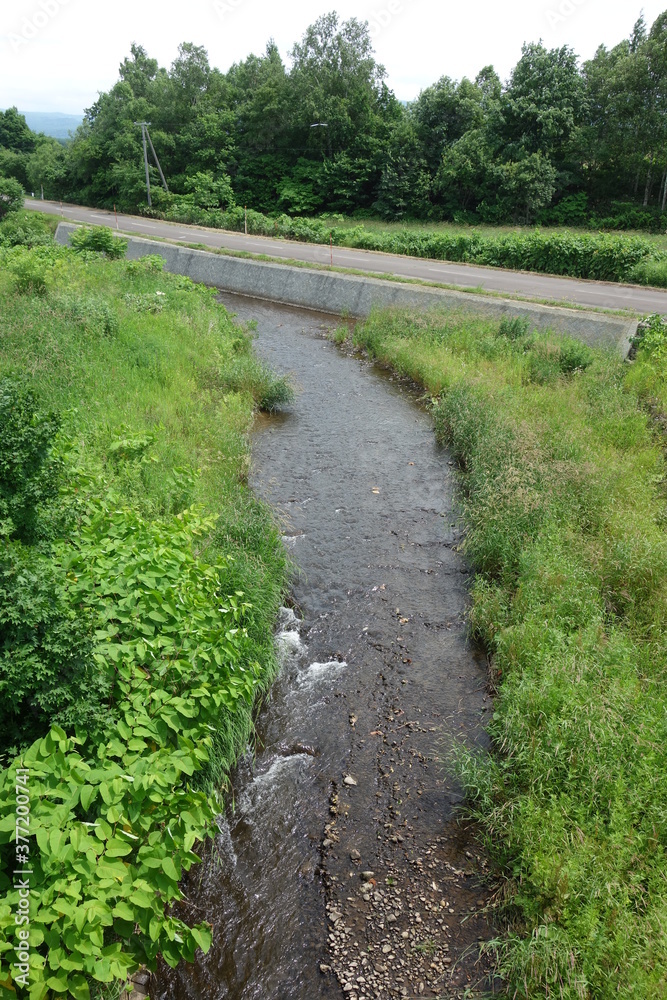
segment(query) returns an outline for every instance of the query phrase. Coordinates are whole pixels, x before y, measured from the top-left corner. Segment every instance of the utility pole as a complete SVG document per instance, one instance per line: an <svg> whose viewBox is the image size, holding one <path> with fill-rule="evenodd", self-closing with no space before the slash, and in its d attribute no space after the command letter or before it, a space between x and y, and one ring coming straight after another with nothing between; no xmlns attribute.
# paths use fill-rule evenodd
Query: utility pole
<svg viewBox="0 0 667 1000"><path fill-rule="evenodd" d="M142 139L145 168L148 206L152 207L150 188L150 180L147 150L147 140L150 145L151 151L161 178L163 186L166 192L169 193L168 187L148 130L148 126L151 122L135 122L134 124L140 126L142 130Z"/></svg>
<svg viewBox="0 0 667 1000"><path fill-rule="evenodd" d="M166 192L169 193L169 190L161 167L156 153L147 127L146 128L146 132L152 153L154 159L162 181L163 186Z"/></svg>
<svg viewBox="0 0 667 1000"><path fill-rule="evenodd" d="M150 181L147 152L146 127L148 123L144 122L135 122L135 125L140 125L142 132L142 138L144 159L146 180L148 206L152 207L150 188Z"/></svg>

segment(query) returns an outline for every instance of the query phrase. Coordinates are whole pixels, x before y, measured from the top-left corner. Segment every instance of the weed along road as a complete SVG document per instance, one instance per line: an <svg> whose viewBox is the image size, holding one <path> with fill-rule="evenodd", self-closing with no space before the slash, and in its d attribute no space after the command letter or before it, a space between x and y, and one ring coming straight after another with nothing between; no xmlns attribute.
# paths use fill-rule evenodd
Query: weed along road
<svg viewBox="0 0 667 1000"><path fill-rule="evenodd" d="M244 321L257 321L257 351L278 373L292 372L297 398L284 414L259 419L254 439L251 481L256 493L273 505L294 562L293 608L283 610L277 641L283 669L258 719L258 744L233 775L233 804L222 819L214 849L185 886L192 916L213 923L212 951L175 971L161 966L150 994L163 1000L313 1000L346 996L353 1000L426 996L463 997L487 987L485 966L478 964L478 942L493 935L483 913L489 894L483 883L484 865L470 831L455 821L459 791L440 763L454 739L483 745L487 709L486 662L469 644L463 623L470 573L459 552L450 456L435 443L430 417L400 384L365 360L344 354L324 336L332 318L223 294L220 299Z"/></svg>
<svg viewBox="0 0 667 1000"><path fill-rule="evenodd" d="M636 286L506 270L475 265L419 259L337 246L333 248L333 262L336 267L482 290L495 293L610 310L627 310L637 314L667 313L667 291ZM128 234L200 244L209 249L220 248L328 266L331 260L330 247L230 232L120 214L117 219L120 230ZM26 199L26 208L60 216L66 221L97 225L116 226L116 220L113 212L45 201Z"/></svg>

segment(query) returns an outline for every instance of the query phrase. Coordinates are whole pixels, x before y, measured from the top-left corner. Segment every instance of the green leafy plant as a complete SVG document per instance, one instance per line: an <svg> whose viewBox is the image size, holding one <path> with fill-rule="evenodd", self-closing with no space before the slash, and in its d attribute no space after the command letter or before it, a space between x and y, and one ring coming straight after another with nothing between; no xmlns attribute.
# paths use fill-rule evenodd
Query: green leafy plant
<svg viewBox="0 0 667 1000"><path fill-rule="evenodd" d="M88 227L84 226L75 230L70 237L70 245L77 252L90 251L103 254L107 257L113 259L124 257L129 242L125 239L115 236L110 228L102 226Z"/></svg>
<svg viewBox="0 0 667 1000"><path fill-rule="evenodd" d="M24 191L20 183L15 178L0 176L0 220L22 209L25 195Z"/></svg>
<svg viewBox="0 0 667 1000"><path fill-rule="evenodd" d="M162 523L146 522L132 511L104 502L92 506L62 568L69 606L91 623L96 639L91 658L105 677L117 721L103 727L82 719L74 737L57 727L22 753L0 779L0 852L5 861L13 847L14 823L11 805L16 767L28 768L31 776L31 826L38 848L31 857L37 887L31 919L34 950L30 998L54 994L88 997L87 976L104 983L122 977L143 963L154 969L158 952L172 966L210 944L210 932L205 924L191 929L171 914L171 904L182 897L178 885L182 873L199 860L192 848L208 834L217 805L187 782L205 767L221 712L234 709L240 699L251 705L259 680L259 666L245 657L248 640L242 621L249 607L241 594L223 595L219 584L229 561L206 564L195 552L214 529L215 520L192 509ZM12 972L3 955L11 951L15 930L12 912L19 900L4 876L5 901L0 908L0 980Z"/></svg>

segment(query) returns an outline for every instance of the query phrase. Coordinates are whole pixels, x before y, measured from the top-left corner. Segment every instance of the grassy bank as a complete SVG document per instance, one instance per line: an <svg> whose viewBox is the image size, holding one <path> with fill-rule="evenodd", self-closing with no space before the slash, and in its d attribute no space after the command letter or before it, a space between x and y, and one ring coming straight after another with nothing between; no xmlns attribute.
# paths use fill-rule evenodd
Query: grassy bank
<svg viewBox="0 0 667 1000"><path fill-rule="evenodd" d="M464 318L379 313L355 329L354 342L424 387L432 397L437 433L458 458L467 553L477 572L470 613L471 633L488 648L497 698L489 729L495 752L488 758L457 748L451 751L473 812L480 819L503 880L508 932L497 946L499 968L513 997L603 1000L667 996L667 884L665 880L667 833L667 696L667 539L665 535L664 439L652 420L667 399L667 340L661 323L653 323L632 365L570 341L533 336L520 322L505 321L498 327Z"/></svg>
<svg viewBox="0 0 667 1000"><path fill-rule="evenodd" d="M215 829L216 790L251 733L253 707L275 672L272 626L287 578L283 549L267 509L255 500L245 484L248 462L247 435L256 406L270 408L289 399L289 388L253 358L250 336L235 325L209 289L161 272L161 259L112 260L92 251L84 237L77 253L37 238L0 250L0 728L4 770L0 778L0 987L7 996L54 997L89 997L91 986L119 981L140 964L154 965L158 953L174 965L211 941L208 925L189 928L178 918L179 876L198 860L193 847ZM29 861L31 887L29 937L20 937L21 898L7 873ZM30 830L25 842L14 838L18 795L29 798ZM28 944L30 969L24 981L20 965Z"/></svg>

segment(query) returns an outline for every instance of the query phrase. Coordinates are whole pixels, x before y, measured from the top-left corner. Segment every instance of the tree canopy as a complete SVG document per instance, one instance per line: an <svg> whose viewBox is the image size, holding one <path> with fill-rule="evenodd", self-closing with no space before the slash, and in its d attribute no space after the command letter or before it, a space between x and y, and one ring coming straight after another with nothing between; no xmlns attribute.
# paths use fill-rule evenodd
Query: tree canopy
<svg viewBox="0 0 667 1000"><path fill-rule="evenodd" d="M610 50L603 46L582 66L571 48L547 49L541 42L524 44L521 57L504 84L491 65L483 67L473 81L442 76L409 104L401 104L387 86L385 70L376 60L368 24L355 18L343 21L333 12L318 18L290 50L287 66L272 39L261 56L250 55L223 73L210 65L206 49L185 41L169 69L163 67L137 44L120 65L118 82L89 108L73 140L66 147L31 132L15 107L0 114L0 173L48 196L138 211L146 202L140 121L149 121L151 136L169 183L170 195L156 191L157 208L176 197L208 210L246 204L262 212L379 214L388 219L416 218L498 222L583 221L591 214L657 217L667 204L667 10L649 28L640 17L628 37Z"/></svg>

